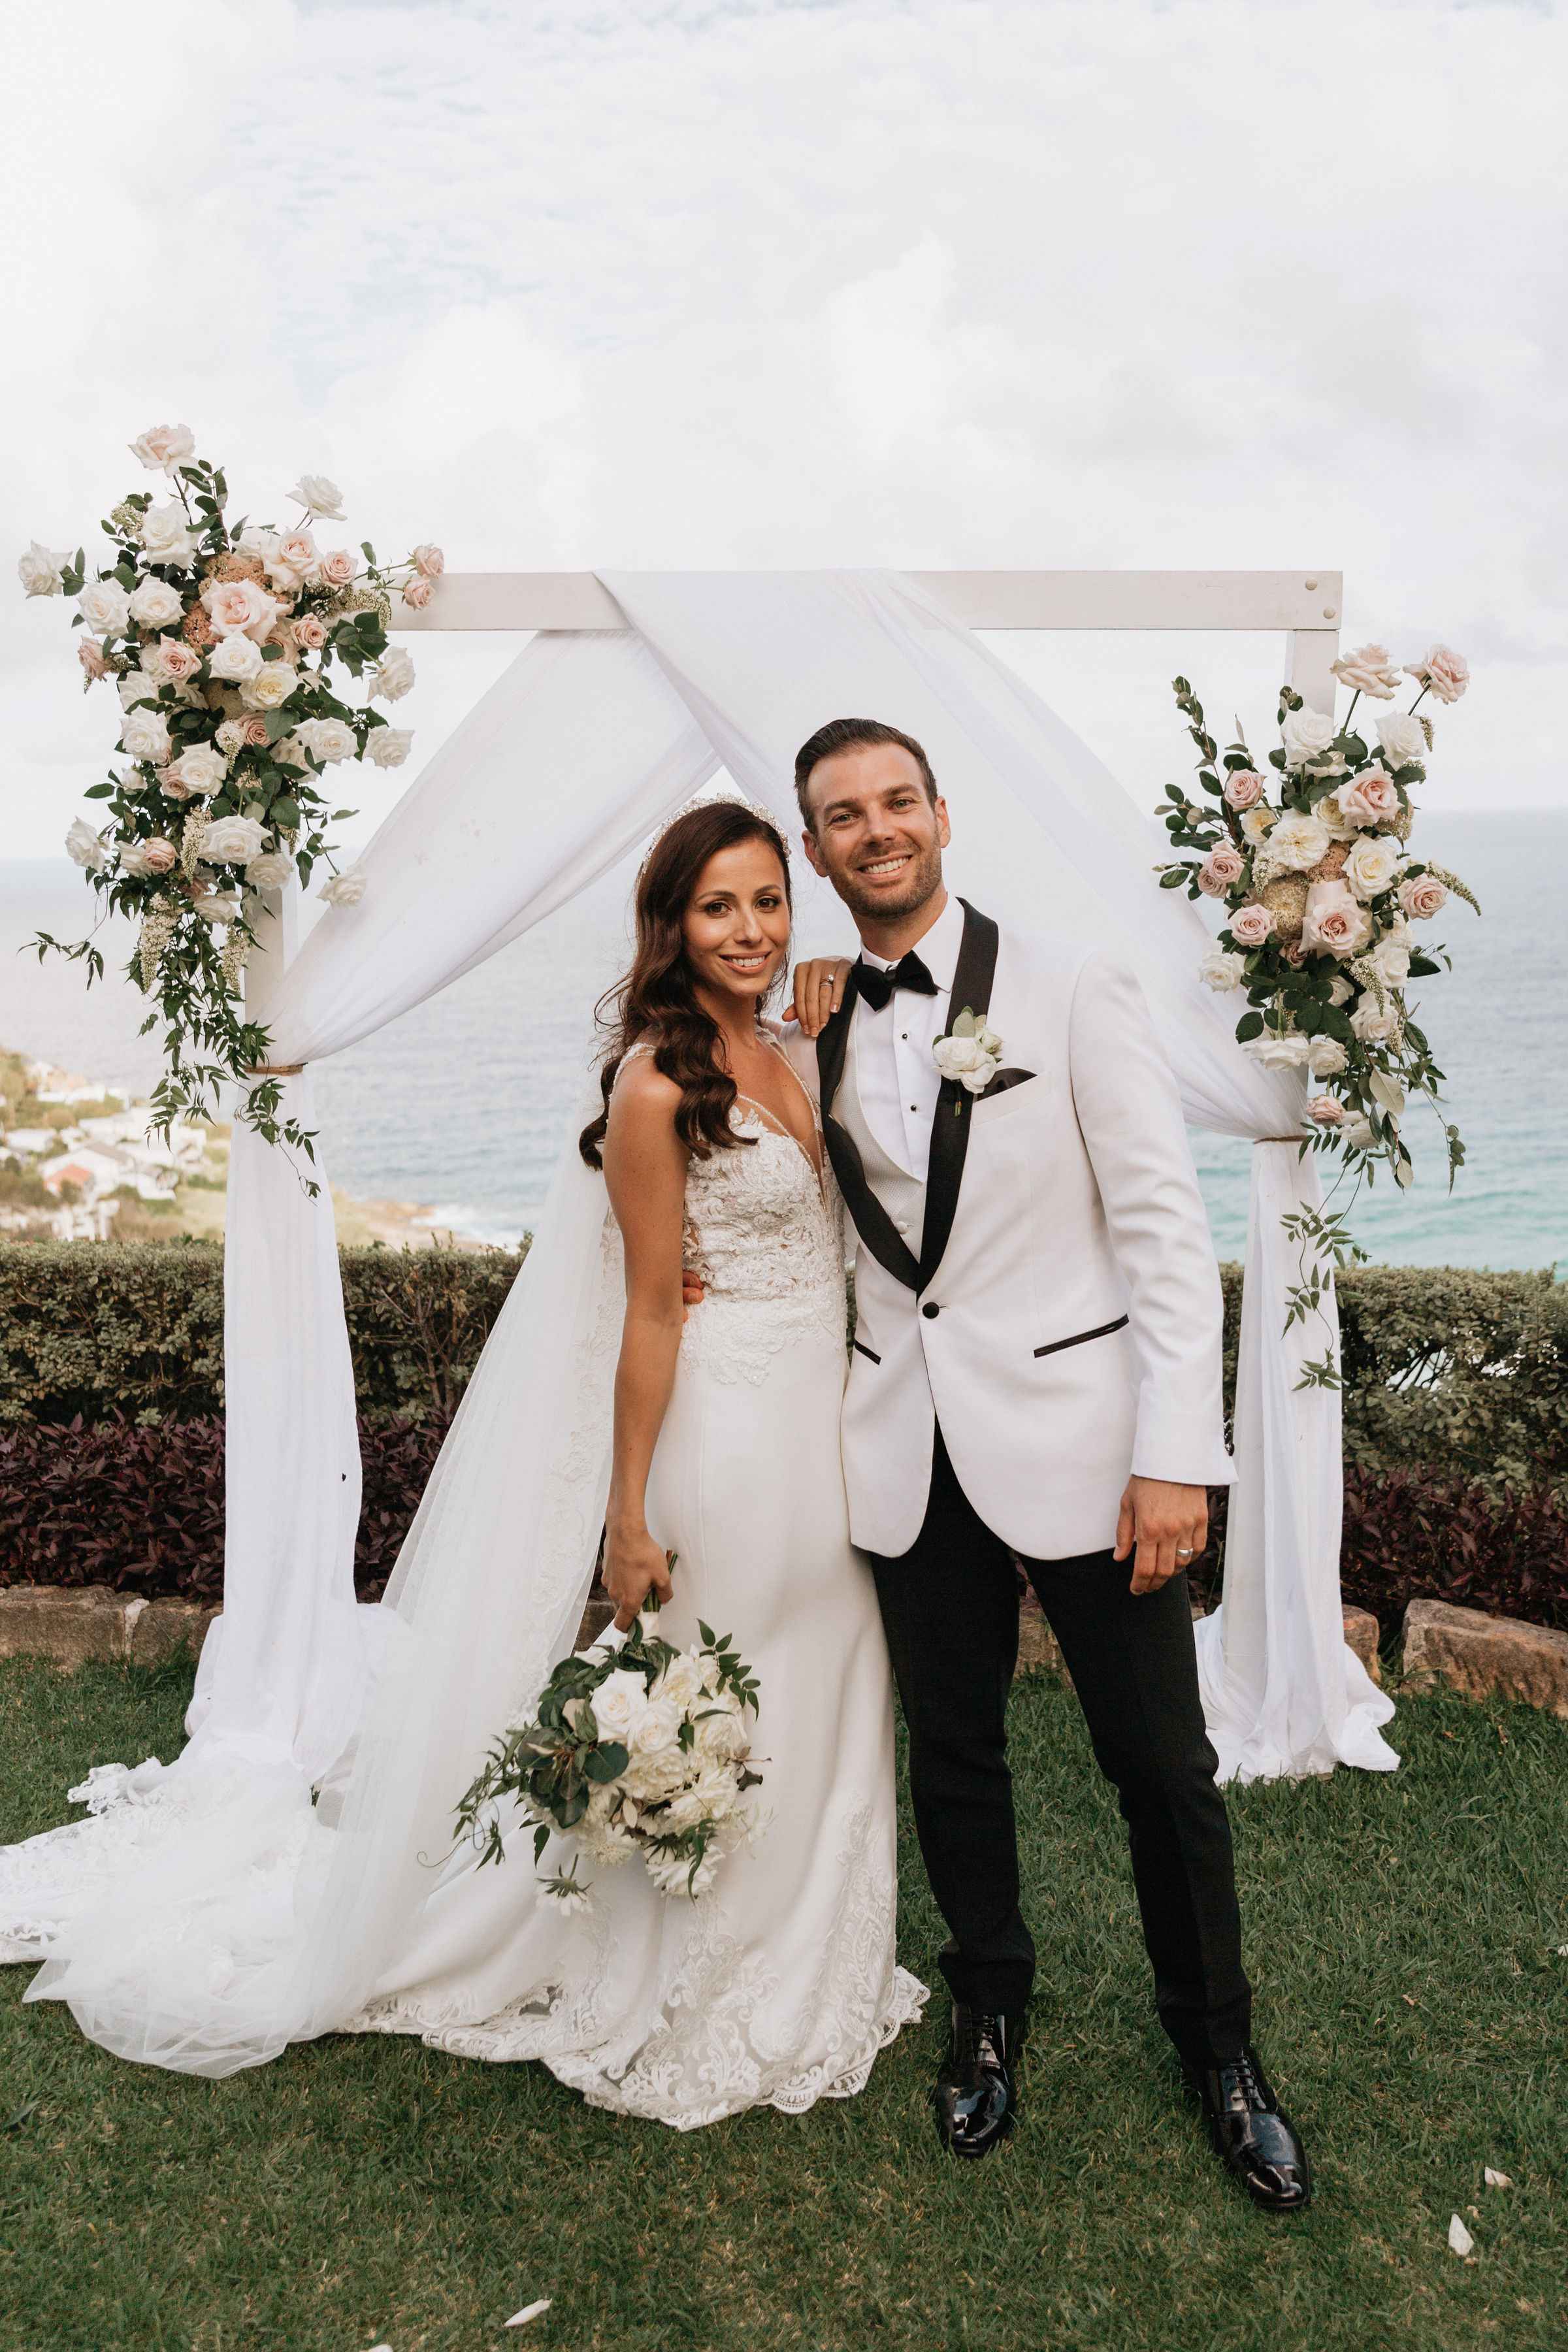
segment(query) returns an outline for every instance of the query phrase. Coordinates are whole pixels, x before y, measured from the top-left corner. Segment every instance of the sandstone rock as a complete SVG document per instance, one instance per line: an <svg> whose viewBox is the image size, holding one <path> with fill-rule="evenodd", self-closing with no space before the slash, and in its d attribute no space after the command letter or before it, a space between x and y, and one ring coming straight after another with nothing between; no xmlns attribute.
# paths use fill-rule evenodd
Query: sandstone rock
<svg viewBox="0 0 1568 2352"><path fill-rule="evenodd" d="M217 1606L178 1597L158 1597L142 1604L130 1627L130 1655L136 1664L157 1664L186 1646L193 1657L199 1657L210 1624L219 1612Z"/></svg>
<svg viewBox="0 0 1568 2352"><path fill-rule="evenodd" d="M1371 1612L1346 1605L1342 1611L1344 1641L1366 1669L1373 1683L1381 1683L1379 1654L1380 1628L1377 1619Z"/></svg>
<svg viewBox="0 0 1568 2352"><path fill-rule="evenodd" d="M1406 1676L1440 1677L1464 1696L1478 1699L1495 1695L1522 1701L1568 1719L1568 1633L1436 1601L1417 1600L1409 1604L1405 1619L1403 1664Z"/></svg>
<svg viewBox="0 0 1568 2352"><path fill-rule="evenodd" d="M0 1656L31 1655L68 1668L89 1662L125 1660L131 1654L131 1634L134 1618L147 1604L106 1587L65 1588L23 1585L0 1591Z"/></svg>
<svg viewBox="0 0 1568 2352"><path fill-rule="evenodd" d="M1019 1618L1019 1641L1016 1678L1039 1671L1066 1674L1059 1647L1040 1607L1032 1600L1021 1604Z"/></svg>

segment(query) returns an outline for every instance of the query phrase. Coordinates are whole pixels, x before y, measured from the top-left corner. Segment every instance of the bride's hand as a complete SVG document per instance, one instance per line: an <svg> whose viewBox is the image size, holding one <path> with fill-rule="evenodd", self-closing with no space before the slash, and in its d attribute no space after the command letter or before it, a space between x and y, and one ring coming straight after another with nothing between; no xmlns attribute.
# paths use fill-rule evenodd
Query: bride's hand
<svg viewBox="0 0 1568 2352"><path fill-rule="evenodd" d="M814 958L795 967L792 1004L785 1012L784 1018L796 1020L807 1039L815 1039L841 1006L851 960L843 957Z"/></svg>
<svg viewBox="0 0 1568 2352"><path fill-rule="evenodd" d="M615 1625L618 1631L628 1631L652 1591L663 1605L672 1598L671 1558L645 1529L620 1532L607 1529L602 1576L605 1590L616 1607Z"/></svg>

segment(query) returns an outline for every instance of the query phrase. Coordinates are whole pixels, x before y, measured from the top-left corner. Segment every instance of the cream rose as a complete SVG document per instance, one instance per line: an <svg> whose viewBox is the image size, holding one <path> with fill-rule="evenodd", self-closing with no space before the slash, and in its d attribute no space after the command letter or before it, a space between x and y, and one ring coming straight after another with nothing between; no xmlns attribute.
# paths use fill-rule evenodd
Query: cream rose
<svg viewBox="0 0 1568 2352"><path fill-rule="evenodd" d="M1260 905L1251 904L1237 909L1230 918L1229 929L1237 948L1247 950L1253 950L1264 945L1275 928L1275 917L1271 910Z"/></svg>
<svg viewBox="0 0 1568 2352"><path fill-rule="evenodd" d="M153 836L141 845L147 870L154 874L171 871L178 860L179 853L174 843L163 836Z"/></svg>
<svg viewBox="0 0 1568 2352"><path fill-rule="evenodd" d="M296 739L317 759L325 764L333 764L356 757L358 752L358 740L353 728L346 721L328 717L303 720L295 731Z"/></svg>
<svg viewBox="0 0 1568 2352"><path fill-rule="evenodd" d="M358 577L359 570L358 559L350 550L339 549L324 552L320 559L319 574L322 585L336 590L346 588Z"/></svg>
<svg viewBox="0 0 1568 2352"><path fill-rule="evenodd" d="M419 573L428 580L433 581L440 577L444 572L445 560L441 548L430 543L422 543L412 551L412 561Z"/></svg>
<svg viewBox="0 0 1568 2352"><path fill-rule="evenodd" d="M241 910L241 898L237 892L225 891L210 893L194 902L194 910L208 922L231 923L237 919Z"/></svg>
<svg viewBox="0 0 1568 2352"><path fill-rule="evenodd" d="M311 514L330 520L343 520L342 493L335 483L324 475L302 474L299 483L288 495L292 499L305 506Z"/></svg>
<svg viewBox="0 0 1568 2352"><path fill-rule="evenodd" d="M1364 995L1349 1017L1354 1035L1363 1043L1384 1043L1397 1037L1400 1026L1400 1011L1391 997L1380 1006L1372 993Z"/></svg>
<svg viewBox="0 0 1568 2352"><path fill-rule="evenodd" d="M1371 962L1386 987L1403 987L1409 976L1411 957L1409 948L1399 939L1389 937L1379 941L1372 952Z"/></svg>
<svg viewBox="0 0 1568 2352"><path fill-rule="evenodd" d="M1419 681L1440 701L1447 705L1457 702L1467 690L1469 680L1468 666L1463 656L1445 646L1435 645L1418 663L1408 666L1408 675Z"/></svg>
<svg viewBox="0 0 1568 2352"><path fill-rule="evenodd" d="M1256 771L1243 769L1228 772L1223 788L1223 798L1231 808L1238 813L1251 808L1262 798L1265 789L1265 779Z"/></svg>
<svg viewBox="0 0 1568 2352"><path fill-rule="evenodd" d="M1310 1041L1305 1036L1290 1031L1283 1034L1266 1030L1263 1034L1247 1042L1244 1050L1266 1067L1290 1068L1302 1066L1306 1060Z"/></svg>
<svg viewBox="0 0 1568 2352"><path fill-rule="evenodd" d="M299 674L292 665L283 661L271 661L265 663L240 686L241 700L247 709L258 710L278 709L286 702L299 685Z"/></svg>
<svg viewBox="0 0 1568 2352"><path fill-rule="evenodd" d="M237 631L224 635L212 648L208 659L209 674L216 679L241 684L254 677L264 665L260 646L250 637Z"/></svg>
<svg viewBox="0 0 1568 2352"><path fill-rule="evenodd" d="M1287 713L1282 732L1288 767L1296 768L1330 751L1337 730L1331 715L1303 708Z"/></svg>
<svg viewBox="0 0 1568 2352"><path fill-rule="evenodd" d="M195 456L195 438L190 427L184 425L161 425L148 429L129 445L132 452L148 470L162 472L171 477Z"/></svg>
<svg viewBox="0 0 1568 2352"><path fill-rule="evenodd" d="M431 600L433 593L432 583L427 580L416 577L408 582L402 592L404 604L412 609L419 610L427 606Z"/></svg>
<svg viewBox="0 0 1568 2352"><path fill-rule="evenodd" d="M1241 815L1241 830L1248 844L1256 850L1265 843L1278 818L1278 812L1267 806L1255 805Z"/></svg>
<svg viewBox="0 0 1568 2352"><path fill-rule="evenodd" d="M71 859L86 871L100 871L108 864L109 853L100 835L86 820L79 817L72 824L65 839L65 847Z"/></svg>
<svg viewBox="0 0 1568 2352"><path fill-rule="evenodd" d="M130 603L128 593L118 582L110 578L84 584L79 598L79 608L87 627L99 636L123 635L130 623Z"/></svg>
<svg viewBox="0 0 1568 2352"><path fill-rule="evenodd" d="M1378 720L1379 743L1385 757L1396 768L1425 761L1427 751L1426 737L1420 719L1407 713L1383 714Z"/></svg>
<svg viewBox="0 0 1568 2352"><path fill-rule="evenodd" d="M167 768L164 782L173 781L182 784L189 794L205 796L218 792L226 775L226 763L221 753L211 745L195 744L184 751Z"/></svg>
<svg viewBox="0 0 1568 2352"><path fill-rule="evenodd" d="M1339 657L1331 666L1332 674L1352 690L1380 699L1390 699L1399 688L1401 672L1384 646L1370 644Z"/></svg>
<svg viewBox="0 0 1568 2352"><path fill-rule="evenodd" d="M1215 947L1208 951L1199 962L1199 976L1204 985L1217 992L1228 992L1240 985L1245 973L1245 958L1240 954Z"/></svg>
<svg viewBox="0 0 1568 2352"><path fill-rule="evenodd" d="M296 588L317 573L321 559L313 536L307 529L284 534L278 538L264 561L267 569L276 584L286 590Z"/></svg>
<svg viewBox="0 0 1568 2352"><path fill-rule="evenodd" d="M403 698L415 683L415 667L407 652L401 647L390 647L383 656L373 674L371 698L393 701Z"/></svg>
<svg viewBox="0 0 1568 2352"><path fill-rule="evenodd" d="M371 730L366 740L365 754L373 765L384 769L400 767L407 758L413 737L413 731L383 727Z"/></svg>
<svg viewBox="0 0 1568 2352"><path fill-rule="evenodd" d="M334 906L354 906L363 898L367 879L362 872L351 870L333 877L322 888L320 895L324 903Z"/></svg>
<svg viewBox="0 0 1568 2352"><path fill-rule="evenodd" d="M287 852L276 850L265 853L248 863L246 868L247 884L254 887L265 890L279 890L289 881L295 871L294 860Z"/></svg>
<svg viewBox="0 0 1568 2352"><path fill-rule="evenodd" d="M1342 960L1362 950L1372 936L1372 920L1364 907L1359 905L1348 886L1342 879L1315 882L1309 890L1301 937L1303 949L1330 953Z"/></svg>
<svg viewBox="0 0 1568 2352"><path fill-rule="evenodd" d="M1401 881L1397 892L1397 902L1406 917L1415 919L1426 919L1435 916L1447 902L1448 895L1446 886L1430 873L1424 873Z"/></svg>
<svg viewBox="0 0 1568 2352"><path fill-rule="evenodd" d="M279 603L255 582L245 579L208 581L202 589L202 603L219 634L242 632L258 644L263 643L279 617Z"/></svg>
<svg viewBox="0 0 1568 2352"><path fill-rule="evenodd" d="M179 621L184 615L184 604L181 594L168 582L151 576L142 580L129 597L129 616L143 627L163 628Z"/></svg>
<svg viewBox="0 0 1568 2352"><path fill-rule="evenodd" d="M161 636L142 646L141 656L142 667L150 676L173 684L184 684L193 678L201 667L201 657L197 650L180 638Z"/></svg>
<svg viewBox="0 0 1568 2352"><path fill-rule="evenodd" d="M1268 834L1266 854L1271 868L1286 871L1305 871L1318 863L1326 854L1331 845L1328 831L1316 817L1299 812L1289 812L1279 817Z"/></svg>
<svg viewBox="0 0 1568 2352"><path fill-rule="evenodd" d="M241 815L231 815L212 820L202 836L200 850L201 862L207 865L231 864L245 866L263 852L267 838L264 829L255 819Z"/></svg>
<svg viewBox="0 0 1568 2352"><path fill-rule="evenodd" d="M77 656L89 683L96 681L108 674L110 665L102 644L94 637L84 635L79 638L77 645Z"/></svg>
<svg viewBox="0 0 1568 2352"><path fill-rule="evenodd" d="M1403 845L1391 835L1364 834L1356 840L1345 861L1344 877L1354 895L1363 901L1376 898L1393 886L1404 860Z"/></svg>
<svg viewBox="0 0 1568 2352"><path fill-rule="evenodd" d="M1337 1127L1342 1124L1345 1115L1343 1106L1331 1094L1323 1093L1309 1098L1306 1107L1307 1117L1316 1125L1325 1129Z"/></svg>
<svg viewBox="0 0 1568 2352"><path fill-rule="evenodd" d="M626 1669L616 1669L592 1692L591 1702L600 1738L629 1744L632 1731L647 1708L647 1690L643 1675Z"/></svg>
<svg viewBox="0 0 1568 2352"><path fill-rule="evenodd" d="M1336 796L1340 810L1352 825L1358 827L1391 823L1400 813L1401 805L1398 791L1390 773L1383 767L1375 764L1365 769L1338 789Z"/></svg>
<svg viewBox="0 0 1568 2352"><path fill-rule="evenodd" d="M55 554L35 540L18 561L17 569L21 584L27 597L50 596L61 593L63 590L63 571L70 559L68 553Z"/></svg>
<svg viewBox="0 0 1568 2352"><path fill-rule="evenodd" d="M1198 871L1196 878L1199 890L1212 897L1223 897L1240 878L1245 866L1242 856L1233 844L1222 842L1212 850Z"/></svg>
<svg viewBox="0 0 1568 2352"><path fill-rule="evenodd" d="M195 558L195 546L184 509L173 500L149 507L142 515L138 536L150 561L172 568L188 569Z"/></svg>
<svg viewBox="0 0 1568 2352"><path fill-rule="evenodd" d="M1338 1040L1320 1035L1311 1040L1308 1058L1308 1066L1313 1076L1319 1078L1327 1078L1342 1074L1347 1066L1348 1057L1345 1047Z"/></svg>
<svg viewBox="0 0 1568 2352"><path fill-rule="evenodd" d="M131 758L162 767L171 757L172 744L166 719L159 710L138 708L125 712L121 735L121 747Z"/></svg>

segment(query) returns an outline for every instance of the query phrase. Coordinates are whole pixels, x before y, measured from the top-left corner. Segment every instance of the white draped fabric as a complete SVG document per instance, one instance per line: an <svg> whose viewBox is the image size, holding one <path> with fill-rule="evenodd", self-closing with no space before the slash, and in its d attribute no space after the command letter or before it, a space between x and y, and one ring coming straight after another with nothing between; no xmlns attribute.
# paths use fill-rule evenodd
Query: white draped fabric
<svg viewBox="0 0 1568 2352"><path fill-rule="evenodd" d="M984 909L1017 925L1089 932L1139 970L1194 1123L1253 1139L1290 1133L1301 1117L1299 1082L1259 1067L1234 1044L1232 1014L1194 976L1208 934L1185 898L1152 887L1163 839L1089 751L970 633L899 576L879 574L605 575L632 629L535 637L423 772L370 845L361 904L333 910L265 992L276 1063L311 1063L358 1041L492 954L605 871L721 765L794 830L794 749L826 718L850 713L889 719L927 743L954 819L951 877ZM366 1672L388 1612L355 1607L351 1575L359 1477L353 1389L328 1193L310 1200L289 1156L236 1125L226 1263L229 1507L224 1618L204 1660L187 1761L230 1753L290 1763L314 1780L338 1759L363 1709ZM1294 1146L1262 1143L1256 1156L1224 1605L1199 1628L1205 1700L1224 1776L1247 1778L1396 1764L1377 1729L1393 1710L1343 1643L1339 1612L1340 1427L1336 1396L1294 1387L1303 1342L1282 1332L1293 1255L1279 1226L1282 1208L1317 1202L1316 1169ZM285 1082L286 1108L312 1126L310 1070Z"/></svg>

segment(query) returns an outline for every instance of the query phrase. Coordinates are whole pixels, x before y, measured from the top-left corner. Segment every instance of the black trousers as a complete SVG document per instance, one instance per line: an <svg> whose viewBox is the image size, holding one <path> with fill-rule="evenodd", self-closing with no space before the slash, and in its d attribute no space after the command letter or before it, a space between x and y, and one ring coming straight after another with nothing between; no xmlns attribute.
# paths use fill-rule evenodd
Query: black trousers
<svg viewBox="0 0 1568 2352"><path fill-rule="evenodd" d="M1130 1593L1131 1561L1114 1562L1110 1550L1060 1560L1021 1560L1058 1640L1084 1712L1099 1766L1119 1792L1161 2022L1183 2057L1197 2066L1231 2063L1249 2037L1250 1990L1243 1969L1230 1830L1201 1708L1186 1576L1179 1573L1155 1593ZM951 1937L941 1961L954 1999L979 2009L1021 2014L1034 1981L1036 1949L1022 1914L1005 1717L1017 1650L1017 1590L1013 1554L982 1521L957 1483L939 1428L926 1519L912 1548L898 1559L869 1555L909 1736L911 1797L922 1856Z"/></svg>

